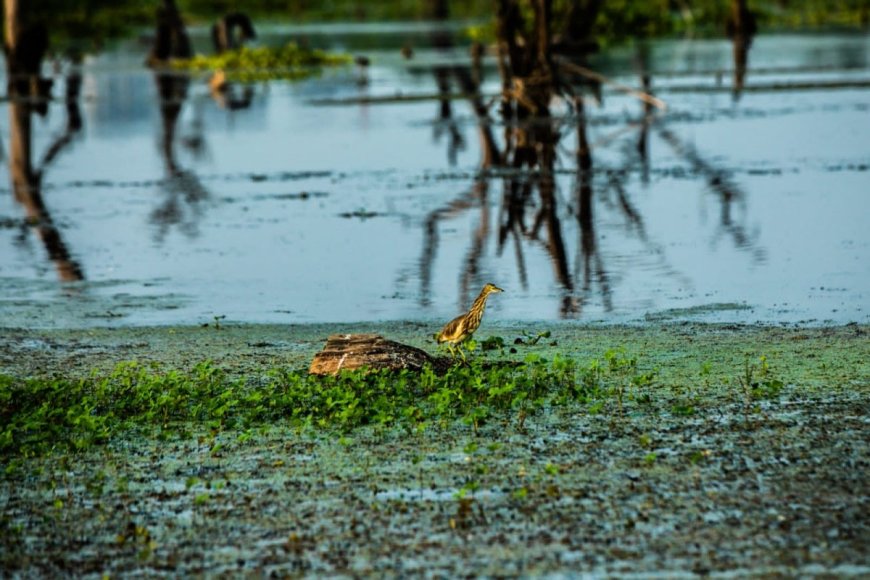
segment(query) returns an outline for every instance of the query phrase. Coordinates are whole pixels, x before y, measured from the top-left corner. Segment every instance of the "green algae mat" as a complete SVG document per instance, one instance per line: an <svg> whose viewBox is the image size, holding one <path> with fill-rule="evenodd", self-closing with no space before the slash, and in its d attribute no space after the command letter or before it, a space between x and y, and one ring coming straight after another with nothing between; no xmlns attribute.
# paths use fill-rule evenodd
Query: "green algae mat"
<svg viewBox="0 0 870 580"><path fill-rule="evenodd" d="M215 323L205 327L100 329L71 331L0 330L0 558L4 572L28 575L409 575L741 575L862 576L870 574L867 474L870 454L870 343L866 326L806 328L684 324L631 326L485 325L469 364L445 373L350 373L334 378L310 378L304 370L330 333L372 331L434 352L429 325L412 323L375 325L237 326Z"/></svg>

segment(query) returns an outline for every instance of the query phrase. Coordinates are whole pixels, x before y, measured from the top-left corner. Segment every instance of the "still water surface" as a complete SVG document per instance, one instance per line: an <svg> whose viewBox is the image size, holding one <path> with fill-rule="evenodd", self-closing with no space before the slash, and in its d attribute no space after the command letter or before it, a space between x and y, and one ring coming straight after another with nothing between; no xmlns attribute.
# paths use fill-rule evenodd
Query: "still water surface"
<svg viewBox="0 0 870 580"><path fill-rule="evenodd" d="M497 146L503 144L504 126L481 124L468 99L365 102L359 98L460 93L453 67L468 67L468 48L431 49L427 27L343 26L329 29L274 27L261 36L266 44L299 37L314 45L370 56L371 67L348 66L296 83L274 82L232 89L232 103L210 94L205 78L194 79L184 95L160 102L155 74L142 66L148 48L130 40L84 62L80 98L70 105L62 100L71 68L63 63L55 73L55 99L44 118L33 118L32 163L42 171L41 202L58 238L50 242L30 222L10 183L8 151L12 130L9 112L0 113L4 182L0 195L0 323L20 325L159 324L203 323L221 315L232 321L288 323L399 320L446 320L468 306L482 285L490 280L507 290L489 301L488 319L624 321L683 318L745 322L870 322L870 39L865 35L758 36L750 49L743 91L735 92L734 49L727 40L664 40L595 55L590 65L622 84L640 89L642 70L650 75L652 91L667 103L667 112L656 114L615 87L604 86L599 100L587 98L584 131L591 148L591 169L578 173L578 118L558 102L553 109L559 136L555 197L550 204L531 194L520 207L506 203L507 193L528 183L530 175L485 165L481 139L487 126ZM494 121L501 84L494 66L485 60L482 94ZM412 43L414 58L404 60L398 48Z"/></svg>

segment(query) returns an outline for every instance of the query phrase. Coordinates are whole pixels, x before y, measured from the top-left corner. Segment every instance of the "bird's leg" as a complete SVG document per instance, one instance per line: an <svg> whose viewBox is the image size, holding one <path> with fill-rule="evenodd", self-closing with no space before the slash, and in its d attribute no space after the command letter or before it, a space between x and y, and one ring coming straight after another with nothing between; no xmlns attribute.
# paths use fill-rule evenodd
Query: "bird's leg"
<svg viewBox="0 0 870 580"><path fill-rule="evenodd" d="M457 345L462 358L464 364L468 365L467 354L470 354L472 351L466 346L468 342L471 338L471 335L468 335L460 341Z"/></svg>

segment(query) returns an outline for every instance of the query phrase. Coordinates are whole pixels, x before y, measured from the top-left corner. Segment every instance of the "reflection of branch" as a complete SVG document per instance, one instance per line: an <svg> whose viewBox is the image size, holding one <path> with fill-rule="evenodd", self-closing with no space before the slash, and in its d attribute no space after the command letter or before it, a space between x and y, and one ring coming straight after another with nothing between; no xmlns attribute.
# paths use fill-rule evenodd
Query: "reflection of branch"
<svg viewBox="0 0 870 580"><path fill-rule="evenodd" d="M620 208L628 220L628 224L635 227L641 240L646 241L645 227L642 218L629 199L622 182L625 178L626 172L615 172L611 174L609 185L616 193Z"/></svg>
<svg viewBox="0 0 870 580"><path fill-rule="evenodd" d="M472 190L463 194L443 207L431 212L425 222L423 253L421 260L421 305L428 306L430 302L432 268L437 248L438 234L438 225L442 220L451 219L463 213L481 201L481 196L486 197L486 187L476 184ZM481 176L480 181L486 180ZM486 216L486 208L484 210Z"/></svg>
<svg viewBox="0 0 870 580"><path fill-rule="evenodd" d="M667 109L666 103L660 99L649 94L621 84L601 74L584 67L560 58L558 61L559 66L570 72L577 74L600 83L609 85L618 90L650 104L663 111Z"/></svg>
<svg viewBox="0 0 870 580"><path fill-rule="evenodd" d="M480 222L474 234L471 247L466 258L466 266L460 281L460 296L467 296L472 283L478 282L479 263L489 232L489 209L487 201L488 185L488 180L484 178L476 181L474 187L474 195L477 199L481 212ZM464 308L467 304L461 304L459 308ZM479 283L474 285L479 287Z"/></svg>
<svg viewBox="0 0 870 580"><path fill-rule="evenodd" d="M477 120L483 156L480 167L484 169L501 164L502 158L494 139L487 107L484 103L479 91L481 75L480 71L471 71L466 67L453 67L453 73L463 93L468 95L468 99ZM480 63L476 62L474 69L480 69Z"/></svg>
<svg viewBox="0 0 870 580"><path fill-rule="evenodd" d="M723 230L731 235L736 247L742 249L752 248L756 242L746 233L744 226L733 223L731 213L732 203L736 200L743 200L746 196L724 171L715 167L702 158L695 147L682 142L676 134L666 128L659 128L658 133L672 148L677 154L682 156L688 161L695 171L707 177L709 189L719 196L721 203L721 213L720 224ZM764 251L757 247L753 253L756 260L764 260Z"/></svg>
<svg viewBox="0 0 870 580"><path fill-rule="evenodd" d="M198 234L197 223L203 214L200 202L208 198L209 194L194 173L184 170L179 170L167 178L162 184L167 196L166 200L151 213L151 220L160 226L155 236L158 241L164 239L171 226L178 225L180 231L189 237L194 237ZM186 209L190 210L189 215Z"/></svg>
<svg viewBox="0 0 870 580"><path fill-rule="evenodd" d="M465 144L461 133L456 122L452 116L452 111L451 102L448 97L450 93L450 67L435 67L434 72L440 95L444 97L440 101L439 118L434 127L434 132L433 137L437 141L440 137L446 128L448 135L448 161L451 166L455 166L457 159L457 155L458 151L464 149Z"/></svg>
<svg viewBox="0 0 870 580"><path fill-rule="evenodd" d="M67 113L67 125L65 130L46 151L40 164L42 173L51 164L61 151L70 144L81 130L83 126L79 102L82 79L80 71L74 69L68 75L66 81L66 96L65 101Z"/></svg>
<svg viewBox="0 0 870 580"><path fill-rule="evenodd" d="M487 110L478 91L482 77L480 60L481 50L472 49L472 65L475 70L460 66L440 66L435 68L434 72L440 96L442 94L439 123L436 127L436 139L440 134L441 127L446 126L450 133L448 148L448 159L451 165L455 164L457 150L465 145L458 127L452 116L451 103L449 99L451 73L468 99L477 118L482 152L481 171L500 163L501 159L492 133ZM476 181L471 192L450 203L446 207L433 211L426 220L421 269L421 305L426 306L430 305L431 281L431 272L438 240L438 222L463 212L477 203L481 209L481 218L466 259L466 264L460 277L460 296L464 297L468 292L469 285L476 280L479 269L479 263L489 231L488 181L482 174ZM448 33L436 32L433 45L442 50L452 47L452 39ZM444 3L437 12L443 15L447 7Z"/></svg>

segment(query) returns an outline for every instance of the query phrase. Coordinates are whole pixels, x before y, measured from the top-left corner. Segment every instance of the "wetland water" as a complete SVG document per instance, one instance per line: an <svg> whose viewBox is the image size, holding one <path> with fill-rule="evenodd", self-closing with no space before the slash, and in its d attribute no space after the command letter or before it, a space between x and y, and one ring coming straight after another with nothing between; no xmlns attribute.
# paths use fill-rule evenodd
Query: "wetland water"
<svg viewBox="0 0 870 580"><path fill-rule="evenodd" d="M40 177L37 193L23 201L12 186L10 144L22 137L8 101L0 114L4 181L0 190L0 320L4 326L69 326L203 323L223 315L230 321L285 323L448 319L467 306L485 282L492 280L507 291L489 303L488 319L626 321L688 317L696 320L837 323L870 321L870 131L870 37L856 34L764 35L754 38L743 75L729 40L666 40L608 50L591 58L588 65L624 85L640 88L646 72L650 90L668 104L661 114L608 84L586 97L582 119L557 102L552 109L556 159L554 193L546 198L529 185L530 173L498 167L486 153L504 146L505 127L496 120L501 82L491 58L483 61L480 99L376 101L390 96L461 94L471 59L461 30L399 25L261 29L262 44L301 38L312 45L371 57L367 69L350 64L304 81L262 83L213 97L203 76L172 92L141 64L149 48L134 41L118 43L74 69L66 62L54 67L54 99L44 117L34 115L30 124L31 164ZM200 52L209 52L204 31L193 31ZM590 157L578 162L578 140L589 143ZM490 107L489 124L474 109L479 103ZM404 59L399 47L413 44L414 58Z"/></svg>

